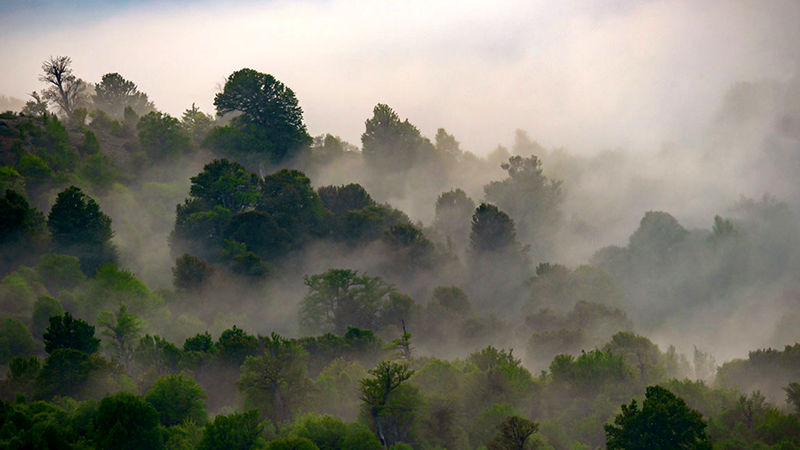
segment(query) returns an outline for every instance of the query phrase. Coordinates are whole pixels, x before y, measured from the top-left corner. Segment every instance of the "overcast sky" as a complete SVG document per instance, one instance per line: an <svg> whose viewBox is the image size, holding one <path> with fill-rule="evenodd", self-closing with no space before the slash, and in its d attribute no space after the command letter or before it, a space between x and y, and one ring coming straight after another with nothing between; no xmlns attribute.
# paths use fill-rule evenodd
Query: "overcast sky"
<svg viewBox="0 0 800 450"><path fill-rule="evenodd" d="M177 116L194 102L204 110L213 113L213 95L230 72L246 67L273 74L297 93L310 134L333 133L359 145L364 122L377 102L387 103L432 138L439 126L456 135L466 149L484 154L500 143L510 143L515 129L522 128L547 147L562 146L581 153L620 147L638 151L657 149L662 143L691 139L712 116L727 88L736 81L787 80L797 75L800 58L800 1L528 1L284 1L262 2L232 1L0 1L0 94L24 98L26 93L42 87L37 78L42 61L51 55L71 55L76 76L96 83L104 73L118 72L135 83L164 111Z"/></svg>

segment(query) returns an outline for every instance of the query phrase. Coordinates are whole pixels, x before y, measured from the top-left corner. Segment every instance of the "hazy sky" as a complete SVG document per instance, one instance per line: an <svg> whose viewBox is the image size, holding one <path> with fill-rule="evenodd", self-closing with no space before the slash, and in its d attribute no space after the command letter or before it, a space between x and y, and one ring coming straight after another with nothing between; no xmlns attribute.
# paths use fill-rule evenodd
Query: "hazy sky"
<svg viewBox="0 0 800 450"><path fill-rule="evenodd" d="M508 1L502 2L362 1L171 1L0 1L0 94L21 97L42 85L36 80L42 61L51 55L71 55L76 75L94 83L107 72L118 72L138 85L164 111L177 116L193 102L211 113L214 93L230 73L245 66L272 74L296 91L311 135L330 132L359 145L364 122L377 102L387 103L432 138L438 126L447 128L469 150L484 154L500 142L510 143L515 128L523 128L546 146L563 146L585 153L605 148L656 149L665 141L690 139L714 113L725 90L735 81L786 80L796 76L800 57L800 2L794 1Z"/></svg>

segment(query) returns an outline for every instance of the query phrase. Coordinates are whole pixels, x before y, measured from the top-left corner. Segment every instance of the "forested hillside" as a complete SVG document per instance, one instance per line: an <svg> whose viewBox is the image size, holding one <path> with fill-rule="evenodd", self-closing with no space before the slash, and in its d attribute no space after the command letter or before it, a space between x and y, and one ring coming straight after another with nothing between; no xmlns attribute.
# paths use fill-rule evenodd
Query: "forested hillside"
<svg viewBox="0 0 800 450"><path fill-rule="evenodd" d="M67 56L50 57L42 66L42 86L20 110L0 113L0 448L336 449L713 448L800 448L800 313L800 231L795 198L745 197L720 210L707 209L701 227L686 225L656 203L636 211L639 224L619 231L617 215L648 202L647 192L665 193L672 185L656 180L641 194L596 189L597 179L615 180L631 160L615 152L589 158L542 146L519 129L512 143L477 157L442 127L431 139L386 103L367 111L359 145L330 134L309 136L297 93L270 74L246 68L231 73L213 100L215 111L203 112L193 104L178 118L161 111L135 83L116 72L83 81ZM768 128L770 136L800 136L799 109L789 109ZM758 95L758 86L737 86L730 96ZM630 186L649 184L634 176ZM709 168L720 156L707 154Z"/></svg>

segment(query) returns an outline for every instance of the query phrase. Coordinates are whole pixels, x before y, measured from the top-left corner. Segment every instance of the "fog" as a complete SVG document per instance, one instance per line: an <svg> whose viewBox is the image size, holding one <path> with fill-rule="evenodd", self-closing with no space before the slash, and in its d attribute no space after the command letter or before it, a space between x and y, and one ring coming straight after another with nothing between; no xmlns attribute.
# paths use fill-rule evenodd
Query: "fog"
<svg viewBox="0 0 800 450"><path fill-rule="evenodd" d="M364 382L380 361L400 361L414 369L420 422L400 433L418 448L480 448L497 428L490 414L524 416L542 425L536 436L546 448L598 447L621 402L640 397L648 385L669 386L712 421L708 435L716 442L768 442L751 420L746 437L734 416L749 400L776 414L791 415L793 382L800 380L798 353L800 242L800 4L792 1L610 1L510 2L501 8L487 2L194 2L117 2L0 4L0 207L7 228L0 235L0 368L9 372L0 383L0 397L99 399L122 390L144 396L162 377L183 373L208 393L207 412L221 416L256 408L263 442L298 435L301 414L333 414L339 421L358 422L388 447L376 410L367 408ZM95 326L103 346L86 352L101 369L69 390L47 379L56 360L50 331L64 312ZM43 75L62 56L66 56L76 95L70 99ZM280 360L290 375L269 389L252 383L252 374ZM457 424L449 446L437 442L438 419ZM30 346L8 344L14 326L30 335ZM205 423L183 423L194 430L196 446ZM126 310L136 321L124 342Z"/></svg>
<svg viewBox="0 0 800 450"><path fill-rule="evenodd" d="M89 81L114 70L134 80L162 110L176 115L193 103L210 112L212 95L232 69L247 67L273 74L297 92L311 135L332 132L357 144L365 116L376 102L388 103L430 137L442 126L461 139L464 149L484 155L516 129L525 129L546 147L565 147L582 155L621 147L637 153L658 151L664 143L680 143L697 138L732 84L742 81L787 81L797 75L800 8L794 1L757 2L743 1L643 1L639 2L587 1L555 6L552 2L506 2L502 9L485 2L434 3L350 2L195 2L192 7L170 2L91 2L78 4L42 1L23 8L6 5L0 23L5 44L0 49L0 93L21 98L38 87L36 78L42 55L65 54L72 56L76 72Z"/></svg>

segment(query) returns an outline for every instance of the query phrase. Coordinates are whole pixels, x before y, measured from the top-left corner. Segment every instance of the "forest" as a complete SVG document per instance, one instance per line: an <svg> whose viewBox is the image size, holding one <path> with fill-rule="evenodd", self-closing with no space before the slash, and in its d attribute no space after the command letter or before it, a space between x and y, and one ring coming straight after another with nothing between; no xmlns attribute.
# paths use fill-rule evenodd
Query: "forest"
<svg viewBox="0 0 800 450"><path fill-rule="evenodd" d="M613 150L588 157L541 145L524 130L511 132L511 142L479 155L463 148L458 138L441 127L429 138L390 105L379 103L365 112L361 143L350 143L334 134L309 135L296 92L270 74L248 68L232 71L213 98L214 112L191 105L178 118L160 110L134 82L113 71L96 80L81 79L68 55L45 59L39 73L40 87L21 108L0 115L0 449L553 449L800 448L800 230L794 186L770 195L750 197L740 191L729 205L700 199L703 213L684 224L656 200L687 184L682 174L650 179L633 156ZM800 111L795 84L740 83L731 87L708 134L716 148L751 142L730 130L756 129L767 150L752 157L773 179L796 180ZM733 174L750 163L710 149L699 163L708 174ZM653 158L679 171L687 156L667 148ZM779 106L774 117L753 106L767 101ZM611 179L625 187L605 189ZM720 198L708 182L708 197Z"/></svg>

